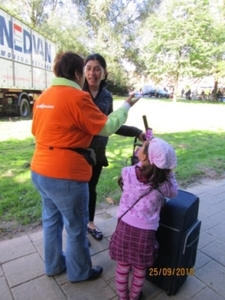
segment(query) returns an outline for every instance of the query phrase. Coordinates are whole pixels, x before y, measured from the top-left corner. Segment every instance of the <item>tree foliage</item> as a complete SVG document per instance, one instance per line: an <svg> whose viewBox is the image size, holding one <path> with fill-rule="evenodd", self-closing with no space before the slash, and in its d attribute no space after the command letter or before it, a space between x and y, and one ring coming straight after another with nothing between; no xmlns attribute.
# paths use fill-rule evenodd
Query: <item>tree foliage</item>
<svg viewBox="0 0 225 300"><path fill-rule="evenodd" d="M98 52L105 56L107 60L112 82L123 85L127 85L127 77L123 65L124 59L138 63L134 43L137 29L140 25L159 3L159 0L145 0L141 1L129 0L60 0L3 0L5 5L12 8L18 15L31 24L31 26L41 31L50 38L57 42L59 50L74 50L84 57L89 53Z"/></svg>
<svg viewBox="0 0 225 300"><path fill-rule="evenodd" d="M34 28L36 28L46 21L49 15L49 12L53 12L56 8L58 3L58 0L9 0L2 0L2 4L9 8L10 9L16 14L26 21Z"/></svg>
<svg viewBox="0 0 225 300"><path fill-rule="evenodd" d="M192 77L202 77L206 75L213 75L215 79L215 92L219 78L225 75L225 58L224 54L225 38L225 0L98 0L2 0L2 4L10 9L21 18L49 38L57 43L59 51L72 50L84 57L93 52L99 52L105 57L107 62L111 88L121 85L123 89L138 78L150 78L158 82L164 83L175 87L175 95L180 79L187 76ZM134 71L129 71L126 67L127 62L135 66Z"/></svg>
<svg viewBox="0 0 225 300"><path fill-rule="evenodd" d="M202 77L206 75L218 74L221 66L224 69L224 65L220 63L224 55L225 35L221 25L215 20L215 16L212 12L212 8L211 3L207 0L189 0L188 2L184 0L172 0L163 2L158 13L146 20L145 25L142 30L143 37L140 49L141 53L141 61L145 63L147 73L157 81L165 80L175 87L174 98L176 102L176 93L180 78L185 76L196 77ZM148 40L145 39L148 34L150 36ZM213 6L215 9L215 1Z"/></svg>

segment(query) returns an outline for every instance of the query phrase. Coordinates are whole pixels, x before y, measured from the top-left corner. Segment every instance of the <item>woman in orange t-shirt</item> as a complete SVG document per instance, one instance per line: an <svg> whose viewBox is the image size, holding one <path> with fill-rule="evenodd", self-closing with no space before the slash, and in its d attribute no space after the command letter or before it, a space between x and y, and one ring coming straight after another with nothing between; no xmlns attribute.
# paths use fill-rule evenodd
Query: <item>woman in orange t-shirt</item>
<svg viewBox="0 0 225 300"><path fill-rule="evenodd" d="M91 176L92 168L83 156L72 149L77 148L88 148L94 135L108 136L114 133L126 120L129 109L138 99L132 101L133 95L127 98L123 105L109 116L104 115L96 106L87 92L82 91L84 80L84 62L82 58L73 52L65 52L57 55L55 59L54 68L55 77L52 81L52 85L46 90L41 95L36 101L33 115L32 132L35 137L36 145L31 164L31 176L34 185L42 197L42 213L44 248L45 271L48 276L58 275L66 269L69 282L98 279L103 270L101 266L92 267L86 232L88 220L88 182ZM63 226L65 226L67 235L66 252L62 252L62 234Z"/></svg>

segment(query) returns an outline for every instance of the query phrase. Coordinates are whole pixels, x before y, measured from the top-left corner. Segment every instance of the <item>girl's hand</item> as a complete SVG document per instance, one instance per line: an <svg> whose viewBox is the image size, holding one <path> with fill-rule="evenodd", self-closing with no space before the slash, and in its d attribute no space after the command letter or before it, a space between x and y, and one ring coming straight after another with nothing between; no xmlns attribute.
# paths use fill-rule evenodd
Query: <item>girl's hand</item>
<svg viewBox="0 0 225 300"><path fill-rule="evenodd" d="M142 142L146 141L146 135L143 131L138 137L138 139Z"/></svg>
<svg viewBox="0 0 225 300"><path fill-rule="evenodd" d="M120 187L122 191L123 189L123 182L122 177L121 175L118 179L118 184Z"/></svg>

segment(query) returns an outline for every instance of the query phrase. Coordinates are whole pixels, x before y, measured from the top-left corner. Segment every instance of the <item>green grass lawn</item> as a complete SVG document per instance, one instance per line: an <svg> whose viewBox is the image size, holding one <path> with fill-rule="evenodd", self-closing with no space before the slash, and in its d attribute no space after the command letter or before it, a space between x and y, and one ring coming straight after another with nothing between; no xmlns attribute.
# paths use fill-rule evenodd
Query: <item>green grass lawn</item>
<svg viewBox="0 0 225 300"><path fill-rule="evenodd" d="M130 111L126 124L136 126L144 131L142 116L146 115L150 127L152 127L155 135L164 139L171 143L174 147L176 151L178 159L178 165L175 171L177 180L181 188L187 187L190 184L203 177L218 178L225 174L225 124L224 120L225 112L225 103L207 103L187 101L179 101L173 104L171 99L167 100L158 100L143 98ZM41 201L39 195L31 183L30 176L29 163L34 150L34 145L33 138L30 133L31 120L22 120L18 118L11 120L5 118L0 120L0 221L15 221L21 224L28 224L40 220L41 216ZM107 154L109 162L109 167L103 169L98 188L98 202L105 203L107 196L117 202L120 196L120 190L117 184L117 179L120 174L122 167L130 164L130 159L133 149L133 138L123 137L118 135L114 135L110 137L107 149ZM122 101L114 101L114 109L121 105Z"/></svg>

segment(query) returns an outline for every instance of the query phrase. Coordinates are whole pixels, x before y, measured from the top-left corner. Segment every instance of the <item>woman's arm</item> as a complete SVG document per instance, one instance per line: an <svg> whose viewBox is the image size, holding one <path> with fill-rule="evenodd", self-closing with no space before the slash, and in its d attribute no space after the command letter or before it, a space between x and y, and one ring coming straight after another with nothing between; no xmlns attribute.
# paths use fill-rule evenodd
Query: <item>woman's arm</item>
<svg viewBox="0 0 225 300"><path fill-rule="evenodd" d="M108 119L106 123L99 133L98 134L98 135L105 136L109 136L116 132L126 121L130 107L131 107L141 98L135 99L133 99L134 95L132 94L126 99L122 106L115 111L111 113L108 115Z"/></svg>
<svg viewBox="0 0 225 300"><path fill-rule="evenodd" d="M122 106L115 111L108 115L108 119L101 131L97 134L103 136L109 136L116 132L121 126L121 125L125 123L127 118L129 109L130 109L130 105L126 103L125 102Z"/></svg>
<svg viewBox="0 0 225 300"><path fill-rule="evenodd" d="M140 141L144 141L145 139L145 133L137 127L133 126L122 125L115 133L122 136L131 137L137 137ZM112 100L108 113L109 114L113 112L113 97Z"/></svg>
<svg viewBox="0 0 225 300"><path fill-rule="evenodd" d="M144 141L145 139L145 133L141 130L138 128L134 126L132 126L122 125L115 133L122 136L131 137L137 137L139 140Z"/></svg>

